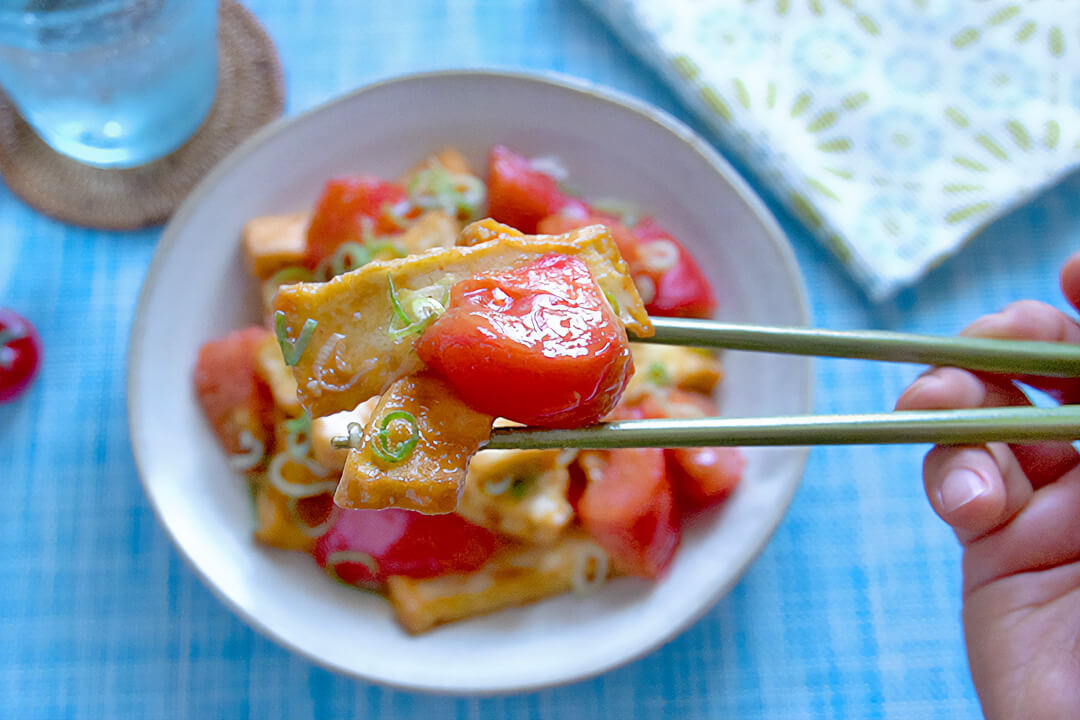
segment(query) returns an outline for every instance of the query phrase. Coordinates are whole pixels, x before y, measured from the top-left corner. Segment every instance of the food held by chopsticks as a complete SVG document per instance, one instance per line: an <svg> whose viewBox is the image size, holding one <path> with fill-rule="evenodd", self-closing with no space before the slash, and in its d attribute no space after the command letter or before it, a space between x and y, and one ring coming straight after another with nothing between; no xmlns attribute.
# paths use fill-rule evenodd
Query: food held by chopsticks
<svg viewBox="0 0 1080 720"><path fill-rule="evenodd" d="M387 592L403 623L410 631L575 589L587 590L618 572L653 577L662 574L678 547L683 515L718 505L729 495L742 473L743 457L732 448L624 451L488 450L473 458L496 424L568 428L610 418L702 417L717 414L711 395L723 375L716 357L707 351L630 345L627 335L648 337L653 315L703 316L712 311L713 295L691 255L654 220L607 213L562 190L548 167L497 146L491 153L485 184L452 149L430 156L396 183L363 176L331 179L312 211L252 219L243 237L251 270L263 285L264 323L205 344L196 367L196 385L204 410L232 463L251 483L256 512L256 537L268 545L311 553L328 572L346 582ZM334 436L347 436L349 448L334 448Z"/></svg>

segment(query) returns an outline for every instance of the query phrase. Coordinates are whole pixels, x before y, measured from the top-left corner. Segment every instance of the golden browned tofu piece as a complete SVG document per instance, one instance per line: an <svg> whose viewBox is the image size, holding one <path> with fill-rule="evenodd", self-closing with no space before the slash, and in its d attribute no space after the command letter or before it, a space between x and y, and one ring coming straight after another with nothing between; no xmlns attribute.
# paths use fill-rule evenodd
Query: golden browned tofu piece
<svg viewBox="0 0 1080 720"><path fill-rule="evenodd" d="M409 186L418 173L435 166L440 166L447 171L453 174L474 174L471 169L466 158L457 148L450 147L428 156L414 166L401 177L400 181L405 187Z"/></svg>
<svg viewBox="0 0 1080 720"><path fill-rule="evenodd" d="M371 396L383 393L395 380L419 371L423 365L412 348L416 336L391 333L394 314L388 277L392 279L399 298L423 297L441 300L453 284L482 272L511 268L551 252L577 256L587 265L594 279L618 308L618 316L626 327L642 338L652 334L652 326L626 266L607 229L599 224L556 236L528 236L488 219L467 225L459 239L465 246L433 250L398 260L372 262L325 283L298 283L280 288L273 306L284 313L287 339L297 342L308 319L316 323L293 369L301 402L315 417L353 408Z"/></svg>
<svg viewBox="0 0 1080 720"><path fill-rule="evenodd" d="M256 373L270 388L275 404L289 416L299 416L303 411L296 394L296 381L283 359L280 347L274 335L269 334L261 341L256 351L255 364Z"/></svg>
<svg viewBox="0 0 1080 720"><path fill-rule="evenodd" d="M534 544L549 544L555 541L573 518L574 512L566 497L570 479L569 465L576 453L566 450L486 450L475 455L469 466L465 489L456 512L472 522L497 532Z"/></svg>
<svg viewBox="0 0 1080 720"><path fill-rule="evenodd" d="M308 552L314 547L315 538L311 532L305 533L301 525L302 521L297 510L296 501L289 498L270 485L263 477L258 480L254 488L254 498L256 527L254 533L255 538L261 542L280 549Z"/></svg>
<svg viewBox="0 0 1080 720"><path fill-rule="evenodd" d="M380 398L365 432L361 449L350 450L335 496L337 506L350 509L362 508L377 509L395 507L433 514L454 512L463 489L469 460L481 444L489 438L494 417L470 409L456 397L447 383L436 375L421 373L398 380Z"/></svg>
<svg viewBox="0 0 1080 720"><path fill-rule="evenodd" d="M305 256L307 248L306 234L309 218L305 212L284 215L262 216L251 219L245 224L242 234L244 249L250 266L254 275L261 280L267 279L277 271L285 267L300 264Z"/></svg>
<svg viewBox="0 0 1080 720"><path fill-rule="evenodd" d="M413 634L424 632L440 624L479 615L508 607L523 605L577 588L587 590L611 577L613 569L604 552L594 541L582 534L565 535L557 544L548 547L516 546L501 550L481 569L471 573L446 575L423 579L391 576L387 582L388 595L400 623Z"/></svg>
<svg viewBox="0 0 1080 720"><path fill-rule="evenodd" d="M441 210L429 210L424 213L400 235L391 239L408 253L413 254L434 248L454 246L461 228L457 220Z"/></svg>
<svg viewBox="0 0 1080 720"><path fill-rule="evenodd" d="M332 439L339 436L348 437L350 423L356 423L362 428L366 427L378 402L378 397L373 397L362 403L355 409L313 419L311 429L311 445L312 455L316 462L333 474L340 475L344 469L349 451L349 448L337 448L332 445Z"/></svg>
<svg viewBox="0 0 1080 720"><path fill-rule="evenodd" d="M626 402L633 402L657 388L668 388L673 387L710 396L724 376L723 367L716 355L707 350L685 347L631 343L635 371L623 395Z"/></svg>

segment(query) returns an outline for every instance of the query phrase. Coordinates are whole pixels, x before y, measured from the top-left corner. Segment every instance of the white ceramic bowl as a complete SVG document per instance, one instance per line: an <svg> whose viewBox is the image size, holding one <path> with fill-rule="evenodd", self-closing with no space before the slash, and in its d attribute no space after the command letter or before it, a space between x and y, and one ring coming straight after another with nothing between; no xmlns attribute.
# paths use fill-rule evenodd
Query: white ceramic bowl
<svg viewBox="0 0 1080 720"><path fill-rule="evenodd" d="M480 168L491 144L503 143L527 155L555 155L585 196L632 200L657 217L693 251L717 290L721 317L757 323L807 324L804 286L789 246L768 211L724 160L680 122L640 101L572 79L489 72L445 72L404 77L370 86L260 132L220 164L191 194L167 227L145 282L131 335L128 387L131 441L145 489L164 527L204 581L237 613L268 636L320 664L360 678L408 689L452 693L490 693L523 691L586 678L646 654L689 626L734 585L768 540L785 511L803 472L805 449L750 450L746 479L722 511L688 528L674 564L661 583L621 578L588 598L569 595L445 627L415 638L398 628L386 600L330 581L308 556L265 548L251 538L251 509L246 484L232 472L200 412L191 385L192 370L200 344L258 319L257 290L244 268L239 239L243 222L256 215L309 209L328 176L356 171L393 178L432 149L455 144ZM807 412L812 405L809 359L730 352L721 400L725 416Z"/></svg>

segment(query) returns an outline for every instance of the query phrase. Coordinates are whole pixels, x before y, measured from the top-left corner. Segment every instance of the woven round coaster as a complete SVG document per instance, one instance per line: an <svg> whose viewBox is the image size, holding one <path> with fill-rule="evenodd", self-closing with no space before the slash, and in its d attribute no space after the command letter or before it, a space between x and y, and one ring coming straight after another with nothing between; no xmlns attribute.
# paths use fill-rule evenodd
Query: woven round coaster
<svg viewBox="0 0 1080 720"><path fill-rule="evenodd" d="M49 148L18 115L10 101L0 92L0 175L10 189L33 207L64 222L103 229L132 229L164 222L194 186L220 159L256 130L281 114L285 102L281 71L275 47L255 17L235 0L221 0L219 30L219 74L216 101L200 129L180 149L150 164L128 169L100 169L81 164Z"/></svg>

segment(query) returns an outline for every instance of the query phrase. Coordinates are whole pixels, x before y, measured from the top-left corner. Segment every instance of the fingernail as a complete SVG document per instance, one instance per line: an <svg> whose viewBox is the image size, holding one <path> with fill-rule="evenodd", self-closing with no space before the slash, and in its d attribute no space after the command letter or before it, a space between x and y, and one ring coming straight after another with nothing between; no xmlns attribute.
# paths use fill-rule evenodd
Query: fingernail
<svg viewBox="0 0 1080 720"><path fill-rule="evenodd" d="M950 472L943 481L940 492L941 507L944 513L952 513L989 491L989 484L981 475L974 471L966 468L959 468Z"/></svg>
<svg viewBox="0 0 1080 720"><path fill-rule="evenodd" d="M925 392L929 391L939 386L942 380L933 374L927 374L916 379L911 385L909 391Z"/></svg>
<svg viewBox="0 0 1080 720"><path fill-rule="evenodd" d="M972 336L987 335L991 335L998 331L1007 321L1006 313L1002 311L982 316L971 323L959 334Z"/></svg>

